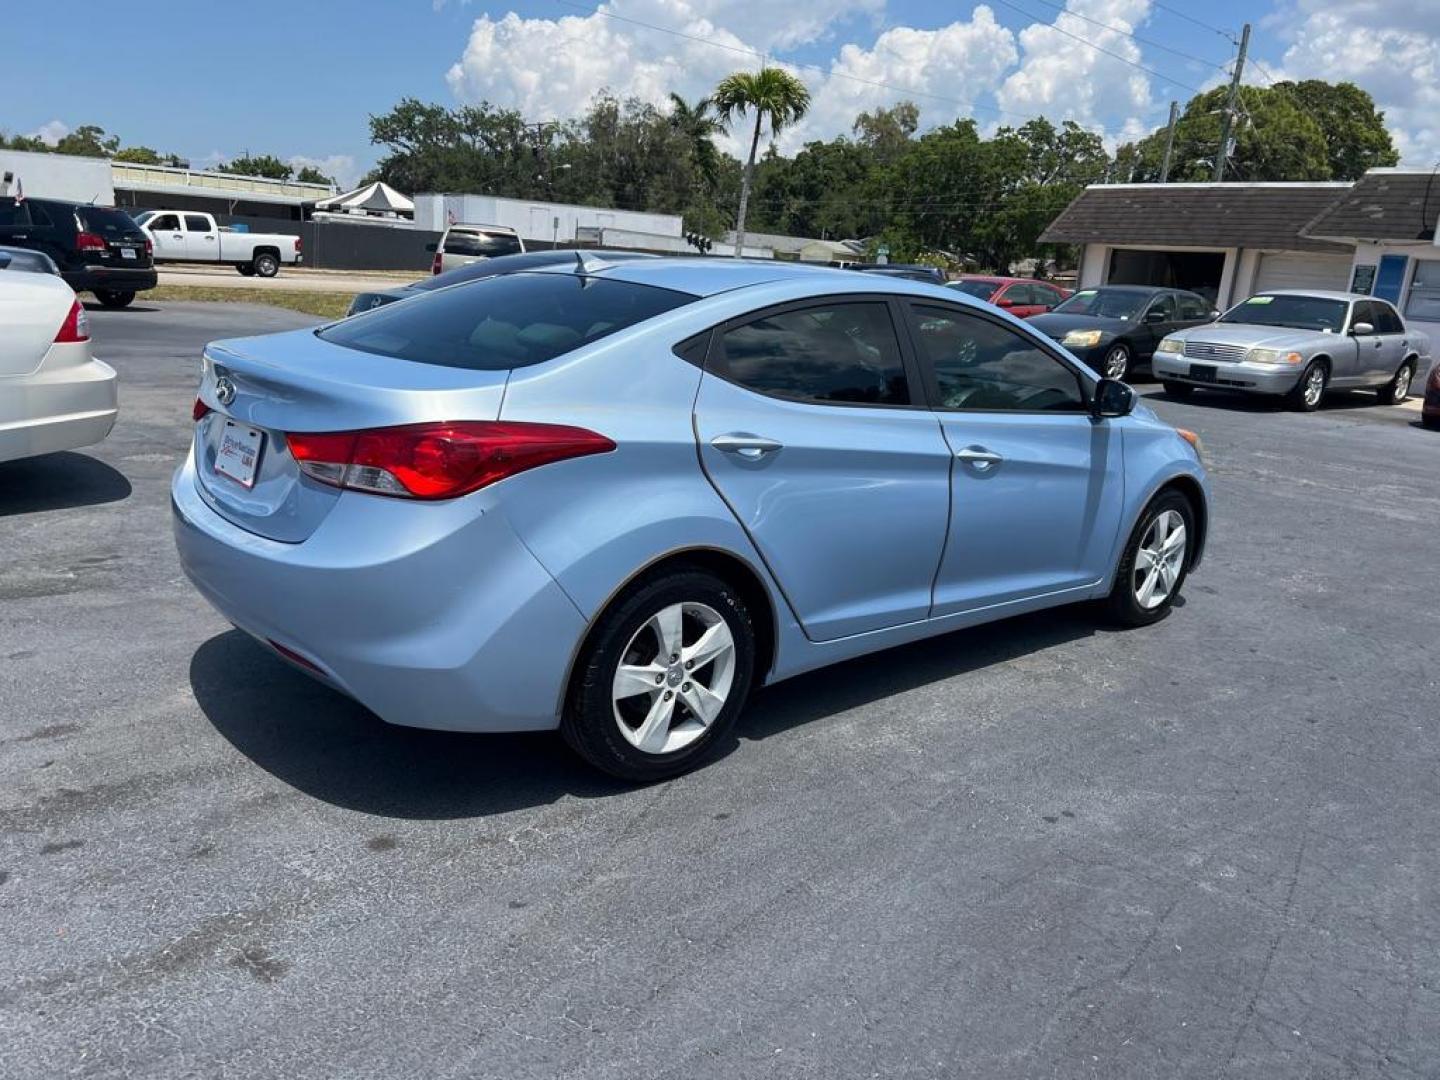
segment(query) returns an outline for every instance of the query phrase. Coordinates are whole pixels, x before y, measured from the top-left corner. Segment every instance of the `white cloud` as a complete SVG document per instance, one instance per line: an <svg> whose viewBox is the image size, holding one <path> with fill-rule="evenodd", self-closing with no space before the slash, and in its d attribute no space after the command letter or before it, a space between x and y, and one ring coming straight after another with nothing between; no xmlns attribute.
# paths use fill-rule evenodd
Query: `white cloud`
<svg viewBox="0 0 1440 1080"><path fill-rule="evenodd" d="M298 172L306 166L314 167L326 176L333 177L342 188L347 189L353 188L358 183L359 173L354 157L350 155L337 154L319 158L302 155L293 155L287 159L287 163Z"/></svg>
<svg viewBox="0 0 1440 1080"><path fill-rule="evenodd" d="M1332 81L1352 81L1370 93L1384 112L1404 165L1428 167L1440 160L1440 22L1432 0L1297 0L1280 26L1288 26L1290 42L1275 76L1290 79L1323 78Z"/></svg>
<svg viewBox="0 0 1440 1080"><path fill-rule="evenodd" d="M48 145L53 147L72 130L68 125L57 119L41 125L32 135Z"/></svg>

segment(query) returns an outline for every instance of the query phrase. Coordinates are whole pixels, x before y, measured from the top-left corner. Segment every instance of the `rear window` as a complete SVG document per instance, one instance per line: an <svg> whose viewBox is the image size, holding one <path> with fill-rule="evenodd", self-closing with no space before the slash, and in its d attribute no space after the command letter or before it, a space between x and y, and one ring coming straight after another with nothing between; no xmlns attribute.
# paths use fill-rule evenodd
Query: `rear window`
<svg viewBox="0 0 1440 1080"><path fill-rule="evenodd" d="M402 304L386 305L316 332L324 340L353 349L409 361L470 370L502 370L538 364L695 300L694 296L683 292L566 273L524 273L493 277L433 293Z"/></svg>
<svg viewBox="0 0 1440 1080"><path fill-rule="evenodd" d="M23 201L18 203L11 199L2 199L0 203L0 228L21 227L26 227L32 224L32 218L29 205Z"/></svg>
<svg viewBox="0 0 1440 1080"><path fill-rule="evenodd" d="M998 283L972 280L964 280L950 283L949 287L982 300L988 300L998 289Z"/></svg>
<svg viewBox="0 0 1440 1080"><path fill-rule="evenodd" d="M497 233L462 231L452 229L443 241L443 253L464 256L481 256L496 257L521 252L522 248L517 236L507 233Z"/></svg>
<svg viewBox="0 0 1440 1080"><path fill-rule="evenodd" d="M137 227L133 219L126 213L118 209L86 206L78 209L85 231L101 235L118 235L135 233Z"/></svg>

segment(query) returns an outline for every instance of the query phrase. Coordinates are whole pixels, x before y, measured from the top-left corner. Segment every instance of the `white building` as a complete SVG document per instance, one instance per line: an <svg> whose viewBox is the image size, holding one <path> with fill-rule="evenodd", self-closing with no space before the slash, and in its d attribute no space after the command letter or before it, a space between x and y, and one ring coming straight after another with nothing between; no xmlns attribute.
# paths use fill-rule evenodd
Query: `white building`
<svg viewBox="0 0 1440 1080"><path fill-rule="evenodd" d="M114 205L115 196L110 160L102 158L91 158L0 149L0 178L6 173L12 174L12 184L18 179L26 196L53 198L77 202L94 202L101 205Z"/></svg>

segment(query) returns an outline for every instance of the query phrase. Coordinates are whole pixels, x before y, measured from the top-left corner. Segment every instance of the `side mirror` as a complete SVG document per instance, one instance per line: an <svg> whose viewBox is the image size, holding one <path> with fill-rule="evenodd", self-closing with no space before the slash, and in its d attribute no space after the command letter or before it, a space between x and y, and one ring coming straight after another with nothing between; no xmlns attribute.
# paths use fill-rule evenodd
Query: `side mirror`
<svg viewBox="0 0 1440 1080"><path fill-rule="evenodd" d="M1217 309L1212 309L1209 313L1209 318L1215 320L1220 318L1222 313Z"/></svg>
<svg viewBox="0 0 1440 1080"><path fill-rule="evenodd" d="M1108 417L1122 417L1128 415L1133 411L1136 401L1136 395L1132 388L1119 380L1102 378L1095 386L1091 404L1091 416L1097 419Z"/></svg>
<svg viewBox="0 0 1440 1080"><path fill-rule="evenodd" d="M1143 322L1147 324L1155 324L1162 323L1166 321L1165 313L1161 310L1151 310L1146 312L1143 318Z"/></svg>
<svg viewBox="0 0 1440 1080"><path fill-rule="evenodd" d="M1374 325L1368 322L1358 322L1352 325L1351 333L1355 336L1368 336L1374 334Z"/></svg>
<svg viewBox="0 0 1440 1080"><path fill-rule="evenodd" d="M1013 299L1006 297L1001 297L996 302L996 306L1003 308L1010 308L1016 305Z"/></svg>
<svg viewBox="0 0 1440 1080"><path fill-rule="evenodd" d="M425 245L426 252L431 253L435 253L438 247L437 243L433 242Z"/></svg>

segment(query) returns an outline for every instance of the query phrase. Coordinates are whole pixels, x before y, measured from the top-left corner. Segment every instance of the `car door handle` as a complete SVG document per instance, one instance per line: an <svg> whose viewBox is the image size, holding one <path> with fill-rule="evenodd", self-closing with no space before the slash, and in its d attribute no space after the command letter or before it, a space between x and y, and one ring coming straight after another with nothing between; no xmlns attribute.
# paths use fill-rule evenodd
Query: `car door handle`
<svg viewBox="0 0 1440 1080"><path fill-rule="evenodd" d="M985 471L1003 462L1003 456L979 446L970 446L956 452L955 457L959 460L971 465L979 471Z"/></svg>
<svg viewBox="0 0 1440 1080"><path fill-rule="evenodd" d="M783 444L775 440L747 433L731 433L715 437L711 442L712 447L723 452L736 454L749 459L757 459L768 453L782 449Z"/></svg>

